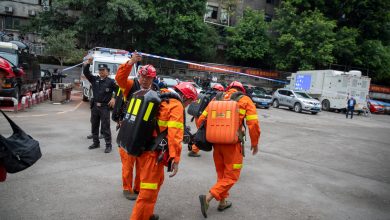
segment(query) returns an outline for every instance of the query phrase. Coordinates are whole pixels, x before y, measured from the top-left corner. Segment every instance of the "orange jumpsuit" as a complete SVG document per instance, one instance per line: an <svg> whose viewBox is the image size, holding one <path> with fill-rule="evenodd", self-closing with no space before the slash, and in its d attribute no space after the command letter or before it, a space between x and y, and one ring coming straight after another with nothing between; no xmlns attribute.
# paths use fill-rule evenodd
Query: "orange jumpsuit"
<svg viewBox="0 0 390 220"><path fill-rule="evenodd" d="M155 203L156 203L158 194L164 180L164 166L161 162L157 163L158 152L154 151L145 151L138 158L140 166L140 191L136 203L133 208L132 214L130 218L132 220L148 220L153 215ZM168 128L167 136L169 157L169 158L179 164L182 147L181 144L184 133L184 114L183 116L184 109L183 104L178 100L170 98L169 103L164 101L160 105L157 117L158 125L161 133ZM131 68L128 64L122 64L119 68L116 76L116 80L121 79L127 79L128 75L124 76L124 72L130 72ZM119 86L125 89L125 93L131 89L132 84L130 80L127 81L127 86L123 86L118 83ZM160 89L161 94L170 91L166 89ZM123 69L129 69L126 71Z"/></svg>
<svg viewBox="0 0 390 220"><path fill-rule="evenodd" d="M140 166L138 158L128 154L122 147L119 147L119 152L122 164L122 176L123 190L127 190L134 194L134 191L140 192L140 169L139 171ZM133 79L128 79L128 76L131 71L132 67L123 63L119 68L115 79L119 87L123 90L124 98L126 98L134 83ZM134 185L132 185L133 181L133 174L134 166L135 164L136 174L134 181Z"/></svg>
<svg viewBox="0 0 390 220"><path fill-rule="evenodd" d="M217 183L210 189L210 193L214 196L217 201L219 201L228 197L230 188L238 181L243 164L243 159L241 143L240 142L235 144L214 144L213 156L217 174ZM257 146L260 135L260 128L256 108L253 102L248 96L243 96L238 102L240 117L240 128L245 118L249 131L251 142L251 146ZM208 111L208 106L199 118L197 125L207 119ZM230 88L225 94L223 98L228 100L233 93L238 91L234 88Z"/></svg>

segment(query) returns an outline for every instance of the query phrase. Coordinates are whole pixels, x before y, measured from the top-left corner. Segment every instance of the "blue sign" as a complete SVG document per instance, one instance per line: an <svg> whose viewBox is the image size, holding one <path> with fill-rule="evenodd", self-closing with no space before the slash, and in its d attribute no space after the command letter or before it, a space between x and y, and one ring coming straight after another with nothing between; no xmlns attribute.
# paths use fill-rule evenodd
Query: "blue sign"
<svg viewBox="0 0 390 220"><path fill-rule="evenodd" d="M296 77L295 86L295 90L301 90L308 91L310 89L311 81L311 75L305 75L297 74Z"/></svg>

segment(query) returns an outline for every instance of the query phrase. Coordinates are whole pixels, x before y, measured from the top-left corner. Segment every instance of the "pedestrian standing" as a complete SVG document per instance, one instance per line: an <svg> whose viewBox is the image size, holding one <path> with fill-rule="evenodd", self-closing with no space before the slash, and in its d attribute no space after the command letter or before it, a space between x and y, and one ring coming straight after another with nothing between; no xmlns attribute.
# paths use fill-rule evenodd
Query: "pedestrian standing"
<svg viewBox="0 0 390 220"><path fill-rule="evenodd" d="M115 100L114 98L116 89L116 85L114 80L108 77L109 73L108 65L104 64L99 64L98 68L99 72L99 76L93 76L89 69L90 65L93 61L92 56L84 62L83 73L88 80L92 84L93 98L90 100L91 104L91 121L93 140L93 144L88 149L95 149L100 147L99 134L99 126L101 122L101 130L105 140L106 144L105 153L110 153L112 149L112 143L110 124L110 110L109 108L114 106Z"/></svg>
<svg viewBox="0 0 390 220"><path fill-rule="evenodd" d="M347 102L346 117L347 119L350 111L351 115L350 119L351 118L352 119L353 118L353 114L356 103L356 101L353 97L352 95L348 100Z"/></svg>

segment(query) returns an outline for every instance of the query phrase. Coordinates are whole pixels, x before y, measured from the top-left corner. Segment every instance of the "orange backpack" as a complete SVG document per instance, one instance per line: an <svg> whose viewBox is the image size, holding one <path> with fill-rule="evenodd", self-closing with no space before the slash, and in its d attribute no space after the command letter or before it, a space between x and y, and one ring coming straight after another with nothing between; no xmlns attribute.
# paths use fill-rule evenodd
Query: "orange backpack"
<svg viewBox="0 0 390 220"><path fill-rule="evenodd" d="M221 93L216 96L215 100L211 101L208 106L208 113L206 127L206 138L208 142L215 144L233 144L237 143L241 140L242 136L242 130L239 124L239 107L237 102L242 96L243 98L243 93L239 92L234 92L231 96L229 100L223 100L222 96L225 94Z"/></svg>

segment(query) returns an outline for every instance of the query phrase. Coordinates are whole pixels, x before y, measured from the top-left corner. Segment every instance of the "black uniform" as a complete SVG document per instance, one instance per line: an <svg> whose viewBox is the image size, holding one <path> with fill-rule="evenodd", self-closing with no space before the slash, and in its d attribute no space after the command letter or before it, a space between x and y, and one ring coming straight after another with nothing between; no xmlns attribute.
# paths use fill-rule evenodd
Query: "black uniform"
<svg viewBox="0 0 390 220"><path fill-rule="evenodd" d="M112 97L113 97L113 93L116 89L116 85L114 80L108 77L102 79L98 76L93 76L89 70L90 65L86 64L83 68L83 72L86 77L91 84L92 85L93 97L91 101L91 116L92 132L94 145L99 145L99 126L101 121L101 132L103 135L106 143L106 147L112 147L111 142L110 117L110 112L108 104Z"/></svg>

